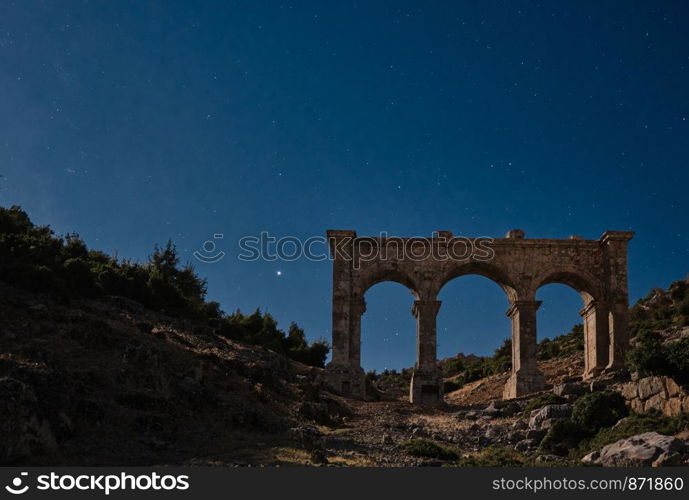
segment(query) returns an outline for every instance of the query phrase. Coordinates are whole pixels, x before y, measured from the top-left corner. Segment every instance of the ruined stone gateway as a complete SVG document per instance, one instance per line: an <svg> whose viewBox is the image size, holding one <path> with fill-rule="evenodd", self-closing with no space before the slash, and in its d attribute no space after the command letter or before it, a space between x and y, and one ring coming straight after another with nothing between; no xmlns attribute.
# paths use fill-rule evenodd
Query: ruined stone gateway
<svg viewBox="0 0 689 500"><path fill-rule="evenodd" d="M429 238L357 237L356 231L330 229L327 233L333 261L332 329L332 360L326 368L326 378L331 387L342 394L361 398L365 397L365 376L360 364L361 317L366 311L364 295L368 289L379 282L394 281L406 286L415 298L412 313L416 319L417 356L410 388L410 402L427 405L435 404L442 400L442 380L436 357L436 316L442 303L436 299L442 287L452 279L468 274L477 274L493 280L505 291L510 304L507 313L512 323L512 371L504 390L504 399L515 398L544 388L544 377L537 367L536 312L541 302L535 299L538 288L549 283L565 284L576 290L583 299L581 314L584 326L585 364L584 379L621 367L628 341L627 245L635 233L627 231L607 231L596 241L573 236L568 239L525 239L523 230L512 230L503 238L455 238L450 231L439 231Z"/></svg>

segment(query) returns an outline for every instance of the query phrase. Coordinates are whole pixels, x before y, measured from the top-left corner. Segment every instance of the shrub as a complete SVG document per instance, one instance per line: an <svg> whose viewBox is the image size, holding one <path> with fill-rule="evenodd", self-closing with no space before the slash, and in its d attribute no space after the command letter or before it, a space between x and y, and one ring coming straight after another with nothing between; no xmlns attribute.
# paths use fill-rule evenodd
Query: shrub
<svg viewBox="0 0 689 500"><path fill-rule="evenodd" d="M448 393L453 392L460 389L463 385L454 381L444 381L443 386L443 393Z"/></svg>
<svg viewBox="0 0 689 500"><path fill-rule="evenodd" d="M433 458L443 460L455 460L458 458L458 454L452 449L439 445L433 441L422 439L412 439L400 445L400 449L412 456L428 458Z"/></svg>
<svg viewBox="0 0 689 500"><path fill-rule="evenodd" d="M629 412L624 399L619 393L612 391L602 391L588 394L577 400L572 409L572 422L580 427L589 431L594 431L602 427L607 427L612 425L622 418L626 416Z"/></svg>
<svg viewBox="0 0 689 500"><path fill-rule="evenodd" d="M544 392L533 397L528 400L524 408L524 412L526 416L530 415L531 411L542 407L546 405L555 404L562 404L566 402L565 399L551 392Z"/></svg>
<svg viewBox="0 0 689 500"><path fill-rule="evenodd" d="M539 360L547 360L569 356L578 352L583 352L584 348L583 329L583 324L574 325L569 333L555 337L552 339L543 339L538 345L537 351Z"/></svg>
<svg viewBox="0 0 689 500"><path fill-rule="evenodd" d="M465 467L516 467L526 465L527 459L522 454L510 448L495 446L491 446L477 454L460 459L457 465Z"/></svg>
<svg viewBox="0 0 689 500"><path fill-rule="evenodd" d="M671 377L676 381L683 385L689 384L689 338L683 338L667 344L662 344L659 335L651 331L643 330L638 333L636 345L629 353L627 357L627 365L630 371L637 371L641 376L662 375Z"/></svg>
<svg viewBox="0 0 689 500"><path fill-rule="evenodd" d="M465 370L465 366L464 362L460 359L454 358L456 359L451 359L444 362L442 366L443 374L448 377L459 374Z"/></svg>
<svg viewBox="0 0 689 500"><path fill-rule="evenodd" d="M590 434L586 430L568 419L554 423L550 428L540 444L539 449L540 453L550 453L562 456L566 456L572 448L574 448L581 440Z"/></svg>
<svg viewBox="0 0 689 500"><path fill-rule="evenodd" d="M262 314L257 310L253 315L246 316L238 312L229 316L222 312L218 303L206 301L207 284L205 279L200 278L190 264L182 266L175 245L170 241L163 247L156 246L148 261L142 264L115 258L97 250L89 250L77 234L66 234L64 241L56 236L50 228L34 226L27 214L18 207L14 206L8 209L0 207L0 280L17 287L39 292L51 293L61 299L107 295L116 295L137 301L150 309L163 311L167 314L201 321L212 327L216 334L247 343L259 345L310 365L323 366L329 349L327 342L317 341L309 345L302 330L293 323L287 335L277 328L277 322L268 314Z"/></svg>

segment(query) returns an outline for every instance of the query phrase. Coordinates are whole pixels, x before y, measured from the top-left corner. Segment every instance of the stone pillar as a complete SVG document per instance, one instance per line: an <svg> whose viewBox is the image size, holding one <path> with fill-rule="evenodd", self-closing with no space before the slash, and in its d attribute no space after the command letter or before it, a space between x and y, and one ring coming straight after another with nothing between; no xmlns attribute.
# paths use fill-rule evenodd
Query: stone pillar
<svg viewBox="0 0 689 500"><path fill-rule="evenodd" d="M410 402L423 405L434 405L442 402L442 379L437 365L436 348L436 317L442 302L435 300L416 300L411 311L417 321L417 359L410 387Z"/></svg>
<svg viewBox="0 0 689 500"><path fill-rule="evenodd" d="M629 323L628 300L619 300L612 304L611 310L608 317L609 331L609 350L608 363L606 367L606 371L615 371L623 367L627 350L629 345L628 323Z"/></svg>
<svg viewBox="0 0 689 500"><path fill-rule="evenodd" d="M633 238L634 233L630 231L606 231L599 241L603 248L608 276L607 290L609 308L609 353L606 371L614 371L623 367L625 355L629 345L628 328L629 319L628 310L628 275L627 250L628 242Z"/></svg>
<svg viewBox="0 0 689 500"><path fill-rule="evenodd" d="M518 300L513 302L506 313L512 322L512 373L505 386L503 399L510 399L541 390L545 389L545 380L543 375L537 368L536 312L542 301Z"/></svg>
<svg viewBox="0 0 689 500"><path fill-rule="evenodd" d="M352 299L349 306L350 316L349 352L349 365L360 366L361 362L361 317L366 311L366 301L362 298Z"/></svg>
<svg viewBox="0 0 689 500"><path fill-rule="evenodd" d="M352 301L353 288L352 277L353 255L353 246L356 235L355 231L337 230L330 230L327 234L333 260L332 324L332 355L331 362L326 366L325 375L326 382L334 391L343 395L361 398L365 397L365 376L363 370L360 366L360 317L363 312L358 312L357 303ZM354 330L356 337L356 342L351 338ZM355 312L351 311L354 304ZM353 351L356 357L352 359Z"/></svg>
<svg viewBox="0 0 689 500"><path fill-rule="evenodd" d="M604 304L591 299L579 313L582 316L584 331L585 368L583 376L585 381L600 374L605 368L608 363L609 351L608 316L607 309Z"/></svg>

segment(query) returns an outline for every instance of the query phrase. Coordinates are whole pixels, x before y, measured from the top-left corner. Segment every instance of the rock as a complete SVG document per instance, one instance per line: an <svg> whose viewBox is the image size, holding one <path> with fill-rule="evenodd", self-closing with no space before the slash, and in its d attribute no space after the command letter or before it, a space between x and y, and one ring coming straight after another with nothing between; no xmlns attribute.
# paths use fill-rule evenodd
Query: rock
<svg viewBox="0 0 689 500"><path fill-rule="evenodd" d="M637 397L638 393L638 384L634 383L635 382L632 382L621 385L620 391L623 397L627 400L632 400Z"/></svg>
<svg viewBox="0 0 689 500"><path fill-rule="evenodd" d="M515 430L525 430L528 428L528 424L523 420L516 420L512 425L512 429Z"/></svg>
<svg viewBox="0 0 689 500"><path fill-rule="evenodd" d="M491 440L499 440L504 436L505 432L505 428L500 425L492 425L488 427L485 432L483 436Z"/></svg>
<svg viewBox="0 0 689 500"><path fill-rule="evenodd" d="M547 405L537 410L532 411L529 423L529 428L537 430L550 427L554 422L568 418L571 414L572 410L572 406L568 404L562 404L558 405Z"/></svg>
<svg viewBox="0 0 689 500"><path fill-rule="evenodd" d="M525 439L526 435L523 431L513 431L508 434L507 437L508 442L513 443L515 443Z"/></svg>
<svg viewBox="0 0 689 500"><path fill-rule="evenodd" d="M601 454L600 451L594 451L584 456L581 460L581 462L586 464L595 465L597 464Z"/></svg>
<svg viewBox="0 0 689 500"><path fill-rule="evenodd" d="M663 452L653 461L652 466L653 467L677 466L682 465L683 459L682 455L677 452L667 453L669 452Z"/></svg>
<svg viewBox="0 0 689 500"><path fill-rule="evenodd" d="M481 412L485 416L491 416L489 417L495 418L500 417L502 414L502 409L498 407L498 406L495 401L491 401L491 403Z"/></svg>
<svg viewBox="0 0 689 500"><path fill-rule="evenodd" d="M320 449L314 449L311 453L311 461L315 463L316 464L320 464L324 465L329 463L325 451L324 451Z"/></svg>
<svg viewBox="0 0 689 500"><path fill-rule="evenodd" d="M321 431L314 426L305 425L301 425L290 429L286 432L290 439L297 442L306 448L310 448L314 446L318 446L323 441L324 437Z"/></svg>
<svg viewBox="0 0 689 500"><path fill-rule="evenodd" d="M642 413L644 410L644 405L643 401L638 398L634 398L629 403L632 410L637 413Z"/></svg>
<svg viewBox="0 0 689 500"><path fill-rule="evenodd" d="M613 428L615 428L621 425L630 420L630 417L624 417L616 422L613 426Z"/></svg>
<svg viewBox="0 0 689 500"><path fill-rule="evenodd" d="M663 400L667 395L662 377L652 376L654 377L647 377L638 381L638 394L641 400L645 400L655 395L662 395Z"/></svg>
<svg viewBox="0 0 689 500"><path fill-rule="evenodd" d="M623 439L606 446L600 451L600 455L594 463L611 467L632 467L653 465L664 453L668 455L659 461L660 465L677 459L671 457L673 453L681 453L685 448L684 443L675 437L663 435L656 432L648 432Z"/></svg>
<svg viewBox="0 0 689 500"><path fill-rule="evenodd" d="M414 427L411 432L411 435L414 437L422 437L426 435L426 433L422 427Z"/></svg>
<svg viewBox="0 0 689 500"><path fill-rule="evenodd" d="M519 452L524 453L529 451L535 448L539 444L535 440L531 439L524 439L518 442L517 442L514 449Z"/></svg>
<svg viewBox="0 0 689 500"><path fill-rule="evenodd" d="M540 443L545 436L548 430L544 429L529 429L526 434L526 439L529 439L534 441L538 443Z"/></svg>
<svg viewBox="0 0 689 500"><path fill-rule="evenodd" d="M667 395L671 398L677 396L681 393L681 388L672 378L666 377L665 380L665 384Z"/></svg>
<svg viewBox="0 0 689 500"><path fill-rule="evenodd" d="M553 393L559 396L563 397L569 395L581 396L587 392L587 388L577 383L564 383L553 386Z"/></svg>
<svg viewBox="0 0 689 500"><path fill-rule="evenodd" d="M651 409L656 409L663 412L665 405L666 401L662 394L655 394L645 401L644 406L644 411L647 411Z"/></svg>
<svg viewBox="0 0 689 500"><path fill-rule="evenodd" d="M536 463L550 463L563 460L562 459L562 458L555 455L547 454L545 455L540 455L536 457Z"/></svg>
<svg viewBox="0 0 689 500"><path fill-rule="evenodd" d="M515 402L511 402L502 408L502 416L505 417L509 417L513 416L521 411L521 406L517 403Z"/></svg>
<svg viewBox="0 0 689 500"><path fill-rule="evenodd" d="M682 411L682 403L679 397L675 397L668 399L665 403L663 410L664 413L669 416L674 416L679 415Z"/></svg>

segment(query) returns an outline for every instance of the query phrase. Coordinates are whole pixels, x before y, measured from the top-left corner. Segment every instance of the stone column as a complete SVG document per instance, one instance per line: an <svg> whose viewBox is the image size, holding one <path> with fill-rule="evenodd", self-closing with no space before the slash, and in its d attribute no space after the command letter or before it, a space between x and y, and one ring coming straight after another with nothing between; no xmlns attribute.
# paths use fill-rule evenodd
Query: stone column
<svg viewBox="0 0 689 500"><path fill-rule="evenodd" d="M545 380L543 375L537 368L536 312L542 301L518 300L513 302L506 313L512 322L512 373L506 384L503 395L504 399L510 399L541 390L545 388Z"/></svg>
<svg viewBox="0 0 689 500"><path fill-rule="evenodd" d="M428 405L438 404L442 399L442 379L437 366L436 347L436 317L442 302L435 300L416 300L411 311L417 321L417 359L410 387L410 401L415 404Z"/></svg>
<svg viewBox="0 0 689 500"><path fill-rule="evenodd" d="M612 304L610 313L608 317L609 331L609 350L608 363L606 367L606 371L615 371L623 367L627 350L629 345L628 322L629 324L628 301L621 299Z"/></svg>
<svg viewBox="0 0 689 500"><path fill-rule="evenodd" d="M361 363L361 316L366 312L366 301L362 298L352 299L349 306L350 316L349 352L349 364L355 366L359 367Z"/></svg>
<svg viewBox="0 0 689 500"><path fill-rule="evenodd" d="M606 371L614 371L624 366L624 358L629 345L628 328L629 317L628 312L628 277L627 250L628 242L633 238L634 233L630 231L606 231L600 240L604 253L608 275L607 291L608 295L609 313L609 353Z"/></svg>
<svg viewBox="0 0 689 500"><path fill-rule="evenodd" d="M600 374L605 368L608 363L609 352L608 316L607 309L604 304L591 299L579 313L582 317L584 330L585 369L583 376L584 380L592 378Z"/></svg>
<svg viewBox="0 0 689 500"><path fill-rule="evenodd" d="M356 353L360 352L360 314L352 313L352 298L354 285L352 281L353 253L354 240L357 234L353 231L341 230L330 230L327 232L333 263L332 322L332 355L331 362L326 366L325 375L326 382L334 391L343 395L361 398L365 397L365 376L360 364L360 360L351 358L353 348L352 331L356 331ZM356 317L356 325L352 323L352 317Z"/></svg>

